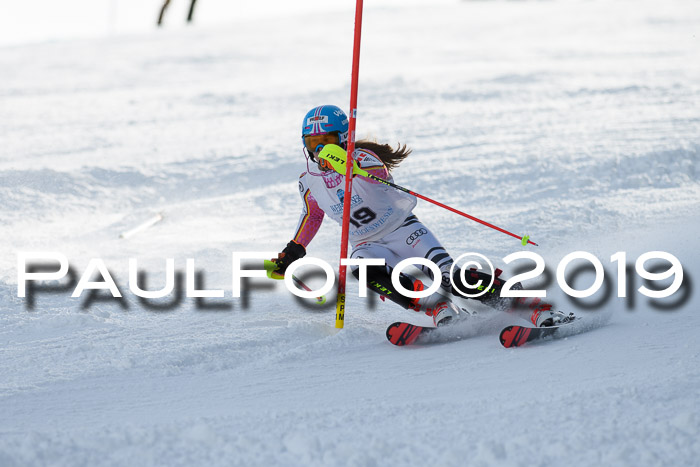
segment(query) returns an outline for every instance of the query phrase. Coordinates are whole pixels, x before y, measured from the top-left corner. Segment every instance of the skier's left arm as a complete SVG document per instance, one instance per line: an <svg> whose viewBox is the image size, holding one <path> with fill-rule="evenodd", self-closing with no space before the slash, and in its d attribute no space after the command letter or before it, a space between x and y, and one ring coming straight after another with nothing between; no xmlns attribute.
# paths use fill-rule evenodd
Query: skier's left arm
<svg viewBox="0 0 700 467"><path fill-rule="evenodd" d="M356 154L356 162L359 167L376 177L387 180L389 176L389 171L382 161L377 157L372 154L367 153L363 151L362 152L358 151ZM377 184L382 183L371 179L366 179L366 181L373 184Z"/></svg>
<svg viewBox="0 0 700 467"><path fill-rule="evenodd" d="M386 180L390 177L388 169L384 163L377 156L370 152L361 149L356 151L353 160L353 178L363 172L382 179ZM330 169L334 170L340 174L345 175L345 168L347 157L346 152L340 147L333 145L326 145L319 155L325 164ZM364 178L370 183L381 183L365 176ZM359 173L357 169L361 169Z"/></svg>

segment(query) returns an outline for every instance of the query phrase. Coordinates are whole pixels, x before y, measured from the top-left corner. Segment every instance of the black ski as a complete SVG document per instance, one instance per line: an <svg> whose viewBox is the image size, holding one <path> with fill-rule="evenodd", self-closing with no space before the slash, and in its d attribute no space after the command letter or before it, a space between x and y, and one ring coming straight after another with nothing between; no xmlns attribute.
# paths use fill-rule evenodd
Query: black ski
<svg viewBox="0 0 700 467"><path fill-rule="evenodd" d="M502 330L499 337L502 345L507 348L512 347L518 347L530 342L540 340L547 338L556 339L564 338L572 335L587 331L596 327L595 323L584 323L579 318L572 321L554 326L538 327L514 325L508 326Z"/></svg>
<svg viewBox="0 0 700 467"><path fill-rule="evenodd" d="M559 329L559 326L543 327L539 328L533 327L515 325L511 325L503 329L500 334L500 341L503 346L507 348L512 347L518 347L523 345L528 342L550 336L554 336Z"/></svg>

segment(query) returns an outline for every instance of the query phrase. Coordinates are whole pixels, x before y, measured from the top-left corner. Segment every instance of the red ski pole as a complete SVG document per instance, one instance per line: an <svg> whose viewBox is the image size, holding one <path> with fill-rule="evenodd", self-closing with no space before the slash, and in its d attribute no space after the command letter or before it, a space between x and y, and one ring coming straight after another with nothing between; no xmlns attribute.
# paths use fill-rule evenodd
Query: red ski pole
<svg viewBox="0 0 700 467"><path fill-rule="evenodd" d="M373 175L355 165L353 173L387 185L416 197L424 200L467 218L474 221L520 240L523 246L527 244L538 245L530 240L528 235L520 236L463 212L408 189ZM350 171L346 168L352 166L346 163L346 151L337 145L329 144L324 146L319 155L320 158L329 162L337 172Z"/></svg>

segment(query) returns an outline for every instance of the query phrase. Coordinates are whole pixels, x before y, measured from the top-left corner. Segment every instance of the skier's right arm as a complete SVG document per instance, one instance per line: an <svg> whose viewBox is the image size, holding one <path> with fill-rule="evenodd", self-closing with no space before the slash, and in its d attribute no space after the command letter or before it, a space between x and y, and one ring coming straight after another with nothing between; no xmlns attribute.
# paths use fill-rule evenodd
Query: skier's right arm
<svg viewBox="0 0 700 467"><path fill-rule="evenodd" d="M319 230L324 217L324 212L319 206L315 199L311 194L310 189L307 188L302 194L303 204L303 210L297 226L293 241L305 247L309 244Z"/></svg>
<svg viewBox="0 0 700 467"><path fill-rule="evenodd" d="M289 265L295 260L303 257L306 253L306 248L318 231L324 218L324 213L316 201L311 194L309 189L307 188L301 191L303 203L303 210L301 215L293 238L279 255L276 261L277 267L274 271L278 274L283 275Z"/></svg>

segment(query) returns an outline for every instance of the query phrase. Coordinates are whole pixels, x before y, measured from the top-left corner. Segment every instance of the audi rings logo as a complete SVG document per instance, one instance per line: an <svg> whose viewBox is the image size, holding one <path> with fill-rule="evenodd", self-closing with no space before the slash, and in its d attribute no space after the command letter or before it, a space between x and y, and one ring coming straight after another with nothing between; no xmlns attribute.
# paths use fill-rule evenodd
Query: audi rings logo
<svg viewBox="0 0 700 467"><path fill-rule="evenodd" d="M407 245L411 245L421 236L427 234L427 230L424 228L420 228L412 233L408 238L407 236L406 243Z"/></svg>

